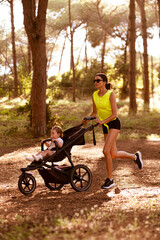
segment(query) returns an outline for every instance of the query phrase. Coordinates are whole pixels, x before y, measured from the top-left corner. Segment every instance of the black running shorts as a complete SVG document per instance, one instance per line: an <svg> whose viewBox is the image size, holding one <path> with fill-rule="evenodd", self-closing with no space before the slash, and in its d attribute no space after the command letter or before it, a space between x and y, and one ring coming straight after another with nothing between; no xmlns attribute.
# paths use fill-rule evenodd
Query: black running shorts
<svg viewBox="0 0 160 240"><path fill-rule="evenodd" d="M107 129L107 126L103 125L102 126L104 135L105 134L109 133L108 132L108 129L116 129L120 130L121 128L121 123L118 117L116 119L107 123L108 127Z"/></svg>

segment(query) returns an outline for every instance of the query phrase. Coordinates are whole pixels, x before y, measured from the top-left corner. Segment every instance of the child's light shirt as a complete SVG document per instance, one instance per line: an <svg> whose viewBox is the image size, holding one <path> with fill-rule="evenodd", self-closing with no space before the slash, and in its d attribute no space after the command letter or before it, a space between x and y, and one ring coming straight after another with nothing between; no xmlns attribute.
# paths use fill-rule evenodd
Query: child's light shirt
<svg viewBox="0 0 160 240"><path fill-rule="evenodd" d="M49 145L48 149L51 150L56 147L54 142L53 141L49 141L48 143ZM58 138L56 139L55 140L55 141L61 144L62 144L63 147L63 143L64 143L62 138Z"/></svg>

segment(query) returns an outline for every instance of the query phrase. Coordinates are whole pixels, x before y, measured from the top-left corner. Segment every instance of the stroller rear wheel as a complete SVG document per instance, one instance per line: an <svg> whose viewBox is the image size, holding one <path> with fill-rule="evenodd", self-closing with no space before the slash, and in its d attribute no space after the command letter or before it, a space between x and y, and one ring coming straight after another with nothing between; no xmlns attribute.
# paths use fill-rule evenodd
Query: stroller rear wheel
<svg viewBox="0 0 160 240"><path fill-rule="evenodd" d="M20 175L18 183L18 187L21 193L23 193L25 195L33 193L36 187L36 181L33 175L32 174L24 173Z"/></svg>
<svg viewBox="0 0 160 240"><path fill-rule="evenodd" d="M78 165L77 165L72 169L71 176L71 180L70 178L71 182L70 183L74 190L78 192L86 191L91 185L92 181L92 175L90 170L87 166L80 164Z"/></svg>
<svg viewBox="0 0 160 240"><path fill-rule="evenodd" d="M53 183L45 182L46 187L50 189L51 190L60 190L64 185L65 184Z"/></svg>

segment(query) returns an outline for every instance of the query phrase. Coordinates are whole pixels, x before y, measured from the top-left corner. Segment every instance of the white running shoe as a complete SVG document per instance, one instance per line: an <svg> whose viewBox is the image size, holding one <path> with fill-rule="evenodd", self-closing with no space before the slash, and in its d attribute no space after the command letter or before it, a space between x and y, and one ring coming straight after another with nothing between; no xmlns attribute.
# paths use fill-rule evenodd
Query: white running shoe
<svg viewBox="0 0 160 240"><path fill-rule="evenodd" d="M34 161L34 160L33 156L27 156L26 159L30 161Z"/></svg>
<svg viewBox="0 0 160 240"><path fill-rule="evenodd" d="M33 155L34 160L39 161L37 160L42 160L43 159L41 154L37 155L33 154L32 157Z"/></svg>
<svg viewBox="0 0 160 240"><path fill-rule="evenodd" d="M137 165L138 165L139 169L142 169L143 167L142 155L140 151L138 151L134 154L136 155L136 160L134 160Z"/></svg>

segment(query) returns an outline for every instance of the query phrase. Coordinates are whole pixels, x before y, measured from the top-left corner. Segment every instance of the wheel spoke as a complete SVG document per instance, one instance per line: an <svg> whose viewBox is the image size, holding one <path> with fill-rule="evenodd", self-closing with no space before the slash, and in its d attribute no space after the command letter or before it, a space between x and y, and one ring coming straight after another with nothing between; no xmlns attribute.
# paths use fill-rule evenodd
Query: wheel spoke
<svg viewBox="0 0 160 240"><path fill-rule="evenodd" d="M82 176L83 177L87 174L87 170Z"/></svg>
<svg viewBox="0 0 160 240"><path fill-rule="evenodd" d="M35 190L36 186L36 182L34 177L30 174L25 174L21 176L18 183L19 190L24 194L28 194L33 192Z"/></svg>
<svg viewBox="0 0 160 240"><path fill-rule="evenodd" d="M82 180L87 183L88 183L88 181L84 179Z"/></svg>
<svg viewBox="0 0 160 240"><path fill-rule="evenodd" d="M76 166L75 166L72 171L71 178L71 186L75 189L73 190L79 191L83 191L87 190L90 186L92 181L92 178L91 173L87 166L83 165L84 164L80 164Z"/></svg>
<svg viewBox="0 0 160 240"><path fill-rule="evenodd" d="M75 185L79 180L80 179L75 179L74 183L75 181Z"/></svg>
<svg viewBox="0 0 160 240"><path fill-rule="evenodd" d="M83 187L82 180L80 180L81 186L81 190Z"/></svg>
<svg viewBox="0 0 160 240"><path fill-rule="evenodd" d="M31 185L33 184L33 183L32 179L28 179L28 184ZM31 184L30 183L31 180Z"/></svg>
<svg viewBox="0 0 160 240"><path fill-rule="evenodd" d="M52 183L46 182L45 185L51 190L60 190L63 186L63 184L58 183L54 182Z"/></svg>
<svg viewBox="0 0 160 240"><path fill-rule="evenodd" d="M80 178L80 177L76 172L74 175L75 180L76 178L77 180L78 182Z"/></svg>
<svg viewBox="0 0 160 240"><path fill-rule="evenodd" d="M25 185L26 186L22 189L26 190L27 186Z"/></svg>

